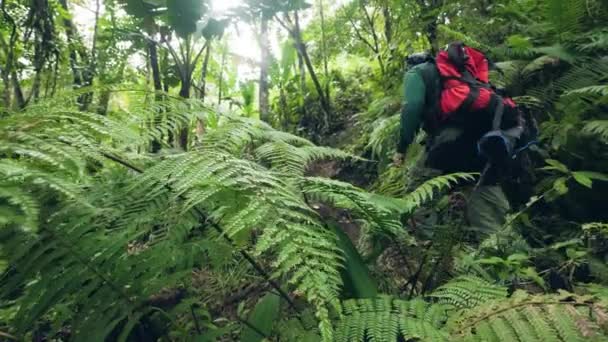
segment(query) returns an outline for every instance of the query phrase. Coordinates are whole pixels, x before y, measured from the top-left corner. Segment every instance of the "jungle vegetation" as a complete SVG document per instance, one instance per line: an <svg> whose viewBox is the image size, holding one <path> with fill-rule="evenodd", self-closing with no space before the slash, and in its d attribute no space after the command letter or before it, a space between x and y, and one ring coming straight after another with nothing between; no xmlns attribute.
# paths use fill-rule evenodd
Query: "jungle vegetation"
<svg viewBox="0 0 608 342"><path fill-rule="evenodd" d="M222 1L188 0L0 0L0 340L56 341L608 341L608 25L608 3L600 0L241 0L220 13L213 8ZM540 144L531 149L532 171L527 182L506 186L512 208L503 228L489 235L468 230L463 218L463 186L475 184L479 174L440 175L415 186L410 172L425 148L422 134L399 167L391 163L397 140L405 56L414 52L433 51L456 39L486 52L500 68L491 78L539 121ZM246 30L259 57L235 53Z"/></svg>

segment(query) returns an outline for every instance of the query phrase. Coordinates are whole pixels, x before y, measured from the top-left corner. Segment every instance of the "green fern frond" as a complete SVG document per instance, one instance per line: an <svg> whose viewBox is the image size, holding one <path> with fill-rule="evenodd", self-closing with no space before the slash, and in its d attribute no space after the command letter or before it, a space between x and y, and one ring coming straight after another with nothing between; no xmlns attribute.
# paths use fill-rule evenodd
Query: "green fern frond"
<svg viewBox="0 0 608 342"><path fill-rule="evenodd" d="M369 125L378 120L384 118L388 117L393 116L399 113L401 107L402 101L401 96L384 96L386 97L381 97L371 102L367 110L367 111L357 114L356 117L358 124L363 125Z"/></svg>
<svg viewBox="0 0 608 342"><path fill-rule="evenodd" d="M464 181L469 182L473 181L475 178L474 174L468 173L455 173L453 174L438 176L427 181L421 185L412 192L406 195L404 199L406 201L407 205L404 211L409 212L416 209L426 202L432 200L435 196L437 192L446 190Z"/></svg>
<svg viewBox="0 0 608 342"><path fill-rule="evenodd" d="M596 85L594 86L590 86L577 89L571 90L565 93L564 95L578 94L587 95L594 95L607 96L608 94L608 86L606 85Z"/></svg>
<svg viewBox="0 0 608 342"><path fill-rule="evenodd" d="M583 224L581 228L585 233L590 234L598 233L605 236L608 236L608 223L597 222L593 222L591 223L587 223Z"/></svg>
<svg viewBox="0 0 608 342"><path fill-rule="evenodd" d="M583 128L583 132L600 136L604 140L608 141L608 120L597 120L593 121L587 122Z"/></svg>
<svg viewBox="0 0 608 342"><path fill-rule="evenodd" d="M374 156L380 157L396 145L397 139L399 135L399 125L400 115L396 113L395 115L385 118L378 119L374 124L374 128L370 135L367 148L370 148Z"/></svg>
<svg viewBox="0 0 608 342"><path fill-rule="evenodd" d="M417 299L410 301L396 299L386 296L382 296L377 298L367 299L348 300L343 302L343 316L337 323L336 332L336 341L396 341L400 339L411 340L409 339L428 341L447 341L447 334L440 330L447 318L446 308L440 304L430 304L422 300Z"/></svg>
<svg viewBox="0 0 608 342"><path fill-rule="evenodd" d="M469 311L464 311L462 315L450 323L452 327L451 335L462 341L478 340L489 341L585 341L589 340L606 341L606 336L598 323L598 316L591 314L595 311L605 312L605 308L600 304L587 301L574 295L560 296L531 296L517 291L509 300L491 301Z"/></svg>
<svg viewBox="0 0 608 342"><path fill-rule="evenodd" d="M258 160L271 164L271 168L285 174L294 175L303 175L309 164L314 161L333 159L334 160L359 159L358 157L340 150L331 148L311 145L307 145L299 147L294 146L281 141L268 142L262 145L255 150L255 154Z"/></svg>
<svg viewBox="0 0 608 342"><path fill-rule="evenodd" d="M6 183L2 182L2 188L0 188L0 198L5 200L9 206L4 205L0 206L2 213L0 216L0 226L16 223L27 230L34 230L38 227L39 210L40 212L39 205L34 197L23 189L16 186L10 186ZM18 208L20 210L14 210Z"/></svg>
<svg viewBox="0 0 608 342"><path fill-rule="evenodd" d="M401 225L398 214L402 208L407 203L397 200L391 199L390 201L382 196L371 194L348 183L338 181L319 177L304 177L300 183L301 190L312 199L328 203L339 208L348 209L368 226L371 230L381 231L396 236L402 236L405 232Z"/></svg>
<svg viewBox="0 0 608 342"><path fill-rule="evenodd" d="M559 35L571 32L576 32L579 28L582 21L586 14L586 2L582 0L563 1L557 0L550 0L545 2L545 16Z"/></svg>
<svg viewBox="0 0 608 342"><path fill-rule="evenodd" d="M472 308L483 304L488 301L492 300L503 299L507 297L507 288L492 284L480 278L468 276L462 276L452 280L448 283L436 289L430 296L437 299L442 303L453 306L459 309Z"/></svg>
<svg viewBox="0 0 608 342"><path fill-rule="evenodd" d="M444 37L444 41L453 41L455 40L460 41L471 47L482 50L486 51L490 51L489 47L483 43L467 35L449 28L447 25L438 25L438 30Z"/></svg>

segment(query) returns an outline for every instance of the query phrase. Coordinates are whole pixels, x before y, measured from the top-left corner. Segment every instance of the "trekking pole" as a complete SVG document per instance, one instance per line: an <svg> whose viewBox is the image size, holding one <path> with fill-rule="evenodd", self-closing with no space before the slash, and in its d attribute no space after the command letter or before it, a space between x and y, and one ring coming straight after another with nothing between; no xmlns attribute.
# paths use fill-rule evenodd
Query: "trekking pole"
<svg viewBox="0 0 608 342"><path fill-rule="evenodd" d="M487 162L484 167L480 175L480 177L479 179L473 188L473 189L472 193L476 191L481 185L485 180L486 176L488 172L491 167L491 163L489 162ZM468 203L468 199L467 197L467 201Z"/></svg>

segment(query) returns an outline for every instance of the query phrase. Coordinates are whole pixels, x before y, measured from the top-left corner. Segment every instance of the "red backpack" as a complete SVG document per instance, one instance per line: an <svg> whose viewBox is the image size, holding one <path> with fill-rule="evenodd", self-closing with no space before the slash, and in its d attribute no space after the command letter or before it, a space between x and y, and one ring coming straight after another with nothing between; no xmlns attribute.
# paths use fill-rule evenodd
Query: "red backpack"
<svg viewBox="0 0 608 342"><path fill-rule="evenodd" d="M505 106L515 107L515 103L511 99L498 97L489 82L489 62L485 55L480 51L458 42L450 44L446 50L440 52L436 57L435 62L442 81L442 89L439 108L439 121L443 122L457 113L488 109L493 103L492 99L501 100Z"/></svg>

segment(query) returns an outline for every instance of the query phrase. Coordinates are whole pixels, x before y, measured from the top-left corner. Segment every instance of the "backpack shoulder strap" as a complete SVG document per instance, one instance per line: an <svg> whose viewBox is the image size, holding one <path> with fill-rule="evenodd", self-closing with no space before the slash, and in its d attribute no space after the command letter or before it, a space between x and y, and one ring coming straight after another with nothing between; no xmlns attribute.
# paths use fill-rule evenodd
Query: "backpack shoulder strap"
<svg viewBox="0 0 608 342"><path fill-rule="evenodd" d="M422 78L425 85L425 102L426 106L424 116L424 129L429 135L433 135L437 131L438 125L439 105L442 87L442 81L434 59L430 59L428 62L418 68L418 71Z"/></svg>

